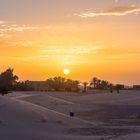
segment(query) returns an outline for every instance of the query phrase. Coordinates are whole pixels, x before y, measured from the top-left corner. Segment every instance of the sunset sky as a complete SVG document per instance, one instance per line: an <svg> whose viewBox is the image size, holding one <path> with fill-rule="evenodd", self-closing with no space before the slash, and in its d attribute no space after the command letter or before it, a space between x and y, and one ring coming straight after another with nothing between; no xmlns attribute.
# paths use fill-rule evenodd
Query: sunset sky
<svg viewBox="0 0 140 140"><path fill-rule="evenodd" d="M65 76L63 73L64 68L70 69L70 74L66 76L68 78L77 79L81 81L90 81L91 78L95 76L101 79L105 79L114 83L123 83L131 85L134 84L140 84L140 0L0 0L0 73L9 67L14 68L15 73L20 77L20 80L45 80L50 77L59 76Z"/></svg>

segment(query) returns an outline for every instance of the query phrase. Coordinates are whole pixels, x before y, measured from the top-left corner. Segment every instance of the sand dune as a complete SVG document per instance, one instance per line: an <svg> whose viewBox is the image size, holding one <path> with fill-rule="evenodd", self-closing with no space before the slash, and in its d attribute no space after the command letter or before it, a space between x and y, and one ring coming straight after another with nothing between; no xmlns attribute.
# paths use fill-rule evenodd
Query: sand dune
<svg viewBox="0 0 140 140"><path fill-rule="evenodd" d="M124 91L120 94L112 94L108 93L92 94L55 93L35 92L15 92L8 95L4 97L0 96L0 139L3 140L64 140L99 140L103 139L120 140L130 140L128 139L138 140L140 137L140 122L137 117L140 113L140 106L139 97L140 93L138 92L133 93L128 91ZM76 114L74 118L69 117L69 108L73 108Z"/></svg>
<svg viewBox="0 0 140 140"><path fill-rule="evenodd" d="M73 119L72 118L63 116L54 112L48 110L42 109L29 103L28 103L21 101L4 97L0 97L0 139L5 140L43 140L47 139L51 140L56 139L60 140L63 139L92 139L94 138L90 136L85 138L86 137L77 136L79 135L73 136L68 134L67 131L69 128L74 127L88 126L88 124L83 123L79 120Z"/></svg>

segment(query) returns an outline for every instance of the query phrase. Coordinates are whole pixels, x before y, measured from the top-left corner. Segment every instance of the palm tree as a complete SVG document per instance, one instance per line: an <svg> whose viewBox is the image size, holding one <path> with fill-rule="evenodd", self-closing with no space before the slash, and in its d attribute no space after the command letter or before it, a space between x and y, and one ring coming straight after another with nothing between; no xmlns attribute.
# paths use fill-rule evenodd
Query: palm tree
<svg viewBox="0 0 140 140"><path fill-rule="evenodd" d="M51 78L47 80L47 82L49 86L50 87L56 91L63 91L65 88L65 81L66 79L62 77L53 77L55 78Z"/></svg>
<svg viewBox="0 0 140 140"><path fill-rule="evenodd" d="M72 88L71 88L73 84L73 80L69 79L67 79L65 83L65 90L69 92L73 91L72 90Z"/></svg>
<svg viewBox="0 0 140 140"><path fill-rule="evenodd" d="M56 91L68 91L69 92L73 91L74 92L78 92L79 90L79 81L72 80L70 79L66 79L62 77L53 77L55 78L51 78L46 81L49 87L50 88Z"/></svg>
<svg viewBox="0 0 140 140"><path fill-rule="evenodd" d="M97 89L100 89L101 87L101 80L99 79L97 79L96 86Z"/></svg>
<svg viewBox="0 0 140 140"><path fill-rule="evenodd" d="M109 82L104 80L102 80L101 83L101 88L104 89L108 89L109 85Z"/></svg>
<svg viewBox="0 0 140 140"><path fill-rule="evenodd" d="M84 87L84 92L86 92L88 83L86 82L83 83Z"/></svg>
<svg viewBox="0 0 140 140"><path fill-rule="evenodd" d="M80 82L76 80L73 80L73 84L72 89L73 92L79 92L79 86Z"/></svg>
<svg viewBox="0 0 140 140"><path fill-rule="evenodd" d="M97 86L97 84L98 78L94 77L93 78L90 84L91 85L93 85L94 90Z"/></svg>

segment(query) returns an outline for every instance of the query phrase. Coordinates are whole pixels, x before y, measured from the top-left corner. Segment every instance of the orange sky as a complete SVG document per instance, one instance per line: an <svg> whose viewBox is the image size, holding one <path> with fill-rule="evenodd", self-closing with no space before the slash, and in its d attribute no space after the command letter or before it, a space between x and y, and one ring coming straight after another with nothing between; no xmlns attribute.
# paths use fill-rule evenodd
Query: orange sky
<svg viewBox="0 0 140 140"><path fill-rule="evenodd" d="M17 7L16 3L10 5L10 0L5 0L7 1L0 4L8 8L8 11L0 10L0 65L0 72L10 67L14 68L15 72L20 78L22 80L44 80L50 77L57 76L64 76L63 71L64 68L70 68L71 73L65 77L75 79L83 81L89 81L94 76L108 80L114 83L123 83L131 85L134 84L140 84L140 39L139 41L140 33L140 17L139 13L140 9L139 7L140 3L136 0L130 2L114 1L111 3L100 4L98 0L93 0L95 5L89 0L85 1L83 0L75 2L73 1L68 1L69 7L66 2L61 5L56 5L59 3L51 3L48 0L45 2L46 6L41 12L41 4L44 4L43 1L38 2L35 0L33 4L32 0L30 2L21 0L21 7L25 10L30 10L23 6L32 3L31 12L29 11L29 16L26 12L22 13ZM14 8L20 11L18 12L15 10L10 16L10 11ZM36 4L40 4L40 9L35 9ZM47 2L53 8L47 9L47 3ZM68 6L69 11L64 7ZM35 16L33 12L37 12ZM73 7L75 3L76 8ZM46 14L42 15L44 11ZM11 1L16 2L16 0ZM35 17L40 16L40 18ZM82 5L85 4L85 7Z"/></svg>

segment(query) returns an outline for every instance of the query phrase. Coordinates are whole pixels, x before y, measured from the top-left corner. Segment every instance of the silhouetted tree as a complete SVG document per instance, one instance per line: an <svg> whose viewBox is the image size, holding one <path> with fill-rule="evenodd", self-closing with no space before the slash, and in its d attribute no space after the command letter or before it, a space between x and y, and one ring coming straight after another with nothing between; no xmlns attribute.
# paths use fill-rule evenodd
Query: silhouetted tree
<svg viewBox="0 0 140 140"><path fill-rule="evenodd" d="M80 82L76 80L72 80L71 87L71 91L74 92L78 92L79 90L79 84Z"/></svg>
<svg viewBox="0 0 140 140"><path fill-rule="evenodd" d="M121 92L119 91L124 89L124 85L118 84L115 86L115 88L118 94L119 93Z"/></svg>
<svg viewBox="0 0 140 140"><path fill-rule="evenodd" d="M84 89L83 92L86 92L87 91L87 87L88 83L86 82L84 82L83 85L84 85Z"/></svg>
<svg viewBox="0 0 140 140"><path fill-rule="evenodd" d="M69 79L67 79L65 83L65 90L69 92L73 91L72 90L73 84L73 80Z"/></svg>
<svg viewBox="0 0 140 140"><path fill-rule="evenodd" d="M53 88L54 86L54 82L53 78L50 78L46 80L46 82L48 86L50 91L53 89L55 88Z"/></svg>
<svg viewBox="0 0 140 140"><path fill-rule="evenodd" d="M97 84L98 78L94 77L93 78L91 81L90 85L92 86L93 85L94 90L97 86Z"/></svg>
<svg viewBox="0 0 140 140"><path fill-rule="evenodd" d="M111 84L109 85L110 93L113 93L114 88L113 84Z"/></svg>
<svg viewBox="0 0 140 140"><path fill-rule="evenodd" d="M26 82L27 81L23 82L16 82L13 87L13 90L18 91L33 91L34 89L27 85Z"/></svg>
<svg viewBox="0 0 140 140"><path fill-rule="evenodd" d="M66 91L71 92L71 91L75 92L79 91L79 87L77 86L79 86L79 82L74 80L68 79L66 79L62 77L53 77L55 78L51 78L46 81L48 85L52 90L57 91Z"/></svg>
<svg viewBox="0 0 140 140"><path fill-rule="evenodd" d="M94 78L92 79L90 85L93 85L94 89L100 89L105 90L109 89L110 85L108 81L104 80L101 80L96 77L92 77Z"/></svg>
<svg viewBox="0 0 140 140"><path fill-rule="evenodd" d="M15 84L18 79L18 76L14 75L13 73L13 69L10 68L0 74L0 92L2 95L6 94L13 89L14 84Z"/></svg>
<svg viewBox="0 0 140 140"><path fill-rule="evenodd" d="M62 77L53 77L55 78L51 78L47 80L47 82L48 86L55 90L56 91L63 91L65 88L65 81L66 79Z"/></svg>
<svg viewBox="0 0 140 140"><path fill-rule="evenodd" d="M101 89L101 81L102 80L98 79L97 78L96 89Z"/></svg>
<svg viewBox="0 0 140 140"><path fill-rule="evenodd" d="M100 88L105 90L108 89L109 85L109 82L104 80L103 79L100 83Z"/></svg>

